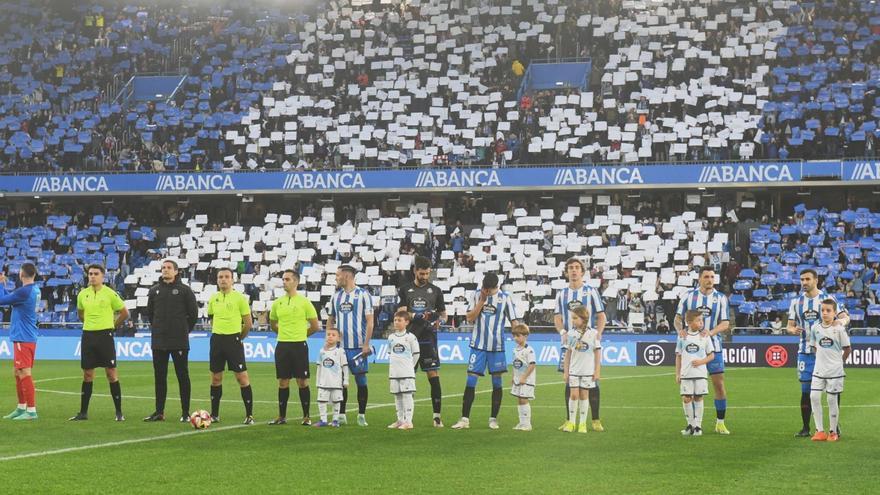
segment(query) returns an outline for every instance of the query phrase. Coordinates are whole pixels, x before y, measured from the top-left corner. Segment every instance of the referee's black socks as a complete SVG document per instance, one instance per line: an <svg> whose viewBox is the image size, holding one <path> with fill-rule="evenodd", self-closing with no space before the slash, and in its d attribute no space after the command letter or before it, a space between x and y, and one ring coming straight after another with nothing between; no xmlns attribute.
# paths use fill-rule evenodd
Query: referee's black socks
<svg viewBox="0 0 880 495"><path fill-rule="evenodd" d="M117 415L122 415L122 403L121 386L118 380L115 382L110 382L109 386L115 409Z"/></svg>
<svg viewBox="0 0 880 495"><path fill-rule="evenodd" d="M213 384L210 388L211 408L211 417L219 417L220 403L222 396L222 385L213 386Z"/></svg>
<svg viewBox="0 0 880 495"><path fill-rule="evenodd" d="M287 408L288 403L290 394L290 390L288 386L288 388L278 388L279 417L286 418Z"/></svg>
<svg viewBox="0 0 880 495"><path fill-rule="evenodd" d="M253 416L253 401L252 386L248 385L240 388L241 396L245 406L246 416Z"/></svg>
<svg viewBox="0 0 880 495"><path fill-rule="evenodd" d="M441 411L442 394L439 376L435 376L433 377L429 377L428 379L431 389L431 397L433 409L433 413L436 415L439 415Z"/></svg>
<svg viewBox="0 0 880 495"><path fill-rule="evenodd" d="M309 417L310 405L310 390L308 386L299 388L299 394L300 402L302 406L303 417Z"/></svg>
<svg viewBox="0 0 880 495"><path fill-rule="evenodd" d="M89 382L83 381L81 389L81 407L80 411L83 415L87 414L89 408L89 404L93 389L93 382Z"/></svg>

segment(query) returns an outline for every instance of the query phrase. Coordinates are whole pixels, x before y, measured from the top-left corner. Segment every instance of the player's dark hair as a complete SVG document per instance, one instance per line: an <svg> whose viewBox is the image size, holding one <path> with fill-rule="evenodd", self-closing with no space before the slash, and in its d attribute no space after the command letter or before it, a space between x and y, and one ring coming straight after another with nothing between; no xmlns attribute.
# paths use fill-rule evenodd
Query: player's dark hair
<svg viewBox="0 0 880 495"><path fill-rule="evenodd" d="M99 264L91 264L87 266L87 268L86 272L91 271L89 270L95 269L99 271L103 274L105 273L105 267Z"/></svg>
<svg viewBox="0 0 880 495"><path fill-rule="evenodd" d="M491 272L485 275L482 282L482 289L494 289L498 288L499 281L499 277L495 273Z"/></svg>
<svg viewBox="0 0 880 495"><path fill-rule="evenodd" d="M688 325L689 324L693 321L694 321L703 316L702 312L698 310L688 310L685 314L685 321Z"/></svg>
<svg viewBox="0 0 880 495"><path fill-rule="evenodd" d="M527 336L530 334L530 330L528 326L524 324L520 323L512 327L511 332L512 335L523 335Z"/></svg>
<svg viewBox="0 0 880 495"><path fill-rule="evenodd" d="M299 274L296 270L292 269L285 269L282 273L282 278L284 274L289 273L293 276L292 277L298 280L300 279L300 275Z"/></svg>
<svg viewBox="0 0 880 495"><path fill-rule="evenodd" d="M700 277L706 272L711 272L715 273L715 269L711 266L705 265L707 266L702 266L699 271L699 275Z"/></svg>
<svg viewBox="0 0 880 495"><path fill-rule="evenodd" d="M337 269L344 272L349 273L353 276L356 275L357 271L353 266L349 265L342 265Z"/></svg>
<svg viewBox="0 0 880 495"><path fill-rule="evenodd" d="M35 265L32 263L26 262L21 265L21 270L26 277L30 278L36 278L37 272Z"/></svg>
<svg viewBox="0 0 880 495"><path fill-rule="evenodd" d="M808 273L811 274L814 278L818 279L818 272L813 268L804 268L800 273L801 276Z"/></svg>
<svg viewBox="0 0 880 495"><path fill-rule="evenodd" d="M584 323L584 328L589 327L590 317L590 313L586 306L580 306L571 310L572 313L580 318Z"/></svg>
<svg viewBox="0 0 880 495"><path fill-rule="evenodd" d="M431 262L429 258L422 256L416 256L414 260L414 270L420 270L431 269Z"/></svg>
<svg viewBox="0 0 880 495"><path fill-rule="evenodd" d="M579 264L582 270L582 272L586 273L586 266L584 262L580 259L575 257L570 257L566 262L564 268L564 272L568 273L567 272L570 266L575 264Z"/></svg>
<svg viewBox="0 0 880 495"><path fill-rule="evenodd" d="M229 272L231 277L234 278L234 272L231 268L227 267L222 267L217 270L217 275L225 271L227 271Z"/></svg>
<svg viewBox="0 0 880 495"><path fill-rule="evenodd" d="M822 304L831 306L834 310L837 310L838 306L837 301L831 298L827 298L822 301Z"/></svg>
<svg viewBox="0 0 880 495"><path fill-rule="evenodd" d="M396 318L400 318L405 320L408 322L412 321L412 317L408 311L406 311L400 310L395 313L393 317Z"/></svg>
<svg viewBox="0 0 880 495"><path fill-rule="evenodd" d="M179 271L179 268L177 262L171 259L166 259L162 261L163 265L164 263L168 263L172 265L176 271Z"/></svg>

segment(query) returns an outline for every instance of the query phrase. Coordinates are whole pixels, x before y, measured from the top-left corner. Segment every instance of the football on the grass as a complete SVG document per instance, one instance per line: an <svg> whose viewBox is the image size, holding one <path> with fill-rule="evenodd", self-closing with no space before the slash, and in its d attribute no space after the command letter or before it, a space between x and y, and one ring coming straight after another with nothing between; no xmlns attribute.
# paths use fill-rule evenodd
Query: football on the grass
<svg viewBox="0 0 880 495"><path fill-rule="evenodd" d="M195 429L205 429L209 427L212 423L212 419L210 413L204 410L200 410L193 412L190 416L190 422Z"/></svg>

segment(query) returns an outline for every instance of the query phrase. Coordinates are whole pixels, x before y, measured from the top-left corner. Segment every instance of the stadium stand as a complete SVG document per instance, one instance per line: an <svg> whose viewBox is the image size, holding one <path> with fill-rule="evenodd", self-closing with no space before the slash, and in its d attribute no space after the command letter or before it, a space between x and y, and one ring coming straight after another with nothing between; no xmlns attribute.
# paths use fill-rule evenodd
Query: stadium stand
<svg viewBox="0 0 880 495"><path fill-rule="evenodd" d="M772 99L764 107L764 132L759 139L767 148L767 158L809 158L815 156L875 157L875 140L878 136L877 121L880 111L876 106L877 100L878 68L876 63L878 51L877 41L880 34L880 11L874 1L838 1L806 2L790 6L786 37L778 43L777 56L768 75Z"/></svg>
<svg viewBox="0 0 880 495"><path fill-rule="evenodd" d="M599 194L555 201L496 198L478 206L468 195L447 198L443 208L415 202L382 207L370 202L336 204L304 201L283 214L269 213L277 204L269 201L248 212L196 205L164 209L130 205L86 211L76 208L4 212L0 258L12 280L20 262L37 261L43 287L41 322L76 323L72 297L84 283L83 266L95 262L107 264L109 285L120 290L132 311L133 324L146 324L138 309L145 304L145 291L158 277L160 260L167 256L179 260L184 277L191 283L203 303L215 289L214 273L219 266L231 266L238 274L238 287L251 297L257 322L265 324L267 303L280 291L279 270L292 266L302 271L305 293L322 309L334 290L335 267L348 262L361 269L356 282L371 289L380 330L387 326L396 301L395 286L408 277L413 255L428 256L435 264L436 283L446 290L451 329L463 329L467 294L478 285L479 272L500 271L506 288L516 295L520 310L531 325L552 327L552 290L563 284L562 265L569 256L588 254L590 283L601 289L611 327L636 331L668 331L678 293L693 286L698 266L709 264L719 272L719 288L730 295L737 327L770 334L785 317L789 301L799 289L798 271L811 266L821 274L824 288L847 306L857 326L876 327L880 317L876 293L880 286L880 216L867 208L847 208L839 213L796 205L789 215L762 218L762 210L712 206L715 202L678 207L646 197L634 200ZM164 233L144 225L163 225Z"/></svg>
<svg viewBox="0 0 880 495"><path fill-rule="evenodd" d="M0 38L3 72L0 76L0 100L2 160L4 170L27 171L96 170L126 168L131 162L130 156L140 151L122 147L121 143L127 139L121 105L114 104L115 92L112 88L119 87L134 74L167 70L175 39L188 29L185 9L172 14L155 8L150 13L134 7L91 4L77 6L77 16L65 16L58 12L59 5L46 7L39 2L3 2L0 20L7 28ZM145 114L154 110L143 107Z"/></svg>
<svg viewBox="0 0 880 495"><path fill-rule="evenodd" d="M591 281L608 300L627 297L630 317L640 313L639 329L653 328L659 319L669 323L674 310L672 304L680 292L693 287L696 267L712 262L720 268L728 247L730 219L722 220L719 211L687 212L661 220L624 214L620 206L603 204L593 207L591 196L588 215L580 205L561 209L543 208L530 212L526 208L512 207L510 212L482 213L478 228L446 224L442 208L428 208L427 204L410 204L401 215L385 216L379 209L366 210L366 220L337 223L334 208L324 206L316 217L295 218L287 214L267 214L262 225L206 228L209 215L198 215L187 222L187 232L166 239L167 255L178 261L202 303L216 290L212 273L219 267L231 266L241 273L238 288L252 297L254 313L262 314L282 289L276 273L287 268L301 269L308 297L322 308L335 289L335 270L342 264L349 263L360 269L356 282L371 289L377 306L396 302L396 285L406 276L417 253L432 258L437 268L435 283L443 289L456 327L466 312L468 292L477 286L481 272L497 271L516 298L519 311L536 323L545 321L555 307L552 290L565 285L561 276L564 260L590 249ZM158 280L160 260L156 259L125 276L127 303L132 311L146 304L146 289Z"/></svg>
<svg viewBox="0 0 880 495"><path fill-rule="evenodd" d="M83 3L64 13L25 1L3 2L2 21L11 27L0 38L3 49L0 110L0 169L5 171L281 169L530 163L558 163L809 158L875 156L878 8L871 0L808 2L778 1L670 2L595 2L527 0L502 7L479 3L425 0L353 7L348 2L270 9L249 4L202 6L127 6ZM588 90L564 84L555 89L519 92L532 61L589 61ZM173 99L129 104L116 100L131 75L182 73L187 77Z"/></svg>
<svg viewBox="0 0 880 495"><path fill-rule="evenodd" d="M119 290L124 289L124 277L132 270L146 263L151 247L156 245L157 237L155 228L140 225L130 216L119 217L112 214L85 215L80 212L74 215L50 214L45 216L45 221L28 227L20 226L10 227L7 220L0 220L0 232L3 240L0 249L0 261L14 284L21 264L27 261L35 263L39 274L38 281L42 289L38 318L39 322L53 323L78 322L76 311L76 294L85 283L85 267L90 264L100 264L106 267L106 278L108 285Z"/></svg>
<svg viewBox="0 0 880 495"><path fill-rule="evenodd" d="M856 326L863 326L869 317L874 324L880 312L876 292L880 287L880 245L875 238L880 227L880 218L866 208L848 209L838 213L806 208L803 204L796 206L791 221L760 226L751 233L749 252L752 263L740 272L732 287L737 294L731 297L731 305L736 306L741 323L768 326L775 315L788 310L790 301L797 293L800 287L799 274L802 269L814 268L823 280L823 289L834 296L846 306Z"/></svg>
<svg viewBox="0 0 880 495"><path fill-rule="evenodd" d="M472 1L334 2L272 8L251 4L127 6L110 2L87 2L64 8L19 0L0 3L0 21L11 27L0 35L0 146L0 172L20 172L316 169L663 161L693 161L873 157L877 135L877 38L880 34L880 6L869 0L823 1L599 2L524 0L504 6ZM499 268L507 273L523 308L547 320L548 283L559 283L559 264L570 254L591 252L595 281L610 304L609 316L623 325L638 324L640 308L646 328L668 323L668 311L657 309L691 283L692 266L706 262L718 265L733 296L740 324L770 328L796 287L798 269L817 265L828 289L845 301L857 322L880 316L875 293L880 282L873 236L880 225L870 209L851 208L835 213L798 206L791 218L768 218L751 232L747 253L728 243L736 221L708 209L649 215L608 204L588 214L582 205L513 207L450 217L449 202L439 215L414 202L405 213L345 206L326 217L320 204L299 215L278 211L276 218L235 219L241 225L208 225L197 209L182 207L161 215L70 212L5 220L1 256L11 272L25 258L39 261L47 288L45 318L69 322L68 293L80 283L82 265L96 259L108 264L134 304L155 272L154 246L167 241L146 225L186 225L187 233L169 236L165 249L187 261L191 278L210 290L210 273L217 263L244 261L240 270L254 300L264 302L277 289L265 279L283 265L305 263L310 294L324 302L335 264L354 260L365 268L360 278L381 300L417 251L435 259L457 312L467 290L477 283L466 274ZM120 97L132 76L175 73L184 79L172 98L132 102ZM533 63L566 61L582 65L555 88L531 88L528 79ZM213 263L199 250L221 242L235 247ZM643 254L660 245L667 256L661 263Z"/></svg>

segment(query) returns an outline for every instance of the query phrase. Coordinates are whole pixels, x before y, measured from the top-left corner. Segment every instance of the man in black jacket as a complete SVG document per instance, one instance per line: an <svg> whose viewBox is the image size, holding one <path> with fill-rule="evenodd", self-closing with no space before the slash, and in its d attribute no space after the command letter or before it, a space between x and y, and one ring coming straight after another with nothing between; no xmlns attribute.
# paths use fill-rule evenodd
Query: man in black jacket
<svg viewBox="0 0 880 495"><path fill-rule="evenodd" d="M164 420L164 410L167 393L167 377L169 356L173 361L179 385L182 410L181 422L189 421L189 412L191 389L190 379L188 371L189 333L195 326L198 316L198 308L194 294L188 286L182 283L178 277L178 265L172 260L164 260L161 267L161 280L150 288L146 313L152 327L152 346L155 383L156 411L143 420L149 422Z"/></svg>

